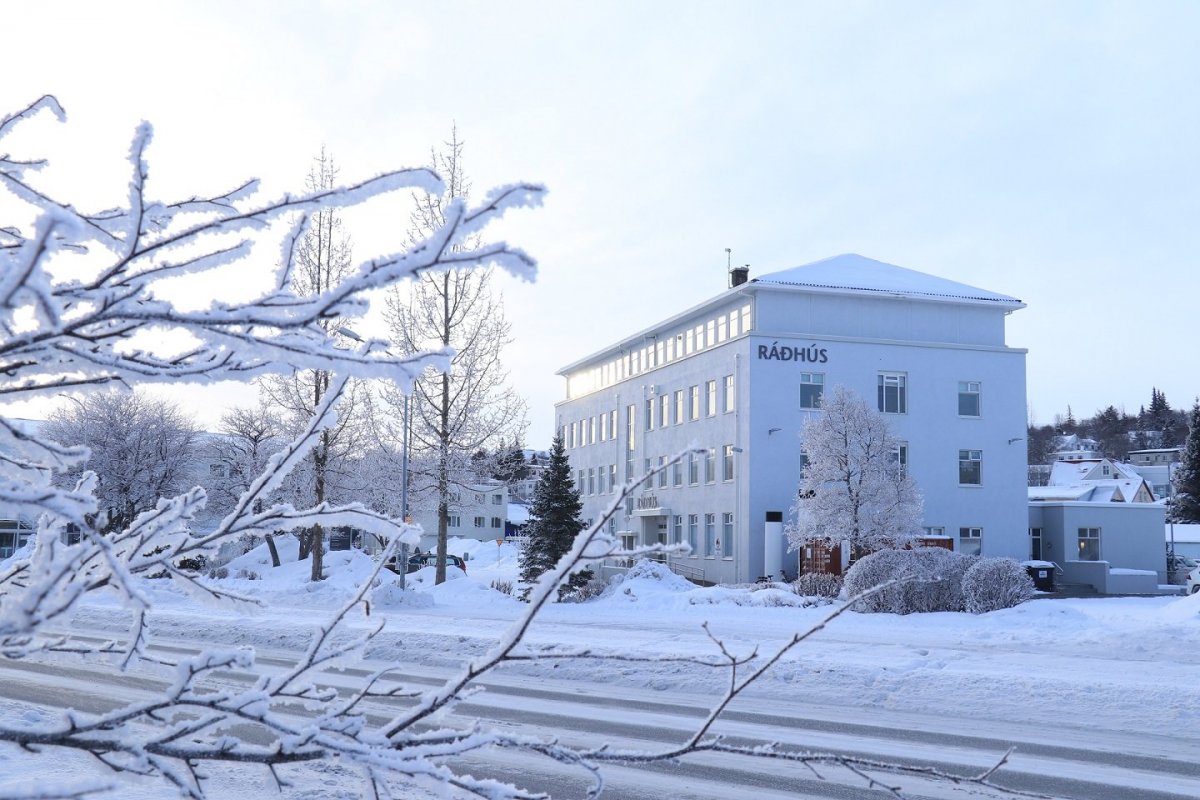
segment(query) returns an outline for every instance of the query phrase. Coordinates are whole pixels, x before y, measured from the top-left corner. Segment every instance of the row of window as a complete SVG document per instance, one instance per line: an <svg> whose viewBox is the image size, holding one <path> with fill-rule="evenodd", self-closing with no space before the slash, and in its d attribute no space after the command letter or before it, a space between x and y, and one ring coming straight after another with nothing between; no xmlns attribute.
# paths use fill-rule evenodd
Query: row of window
<svg viewBox="0 0 1200 800"><path fill-rule="evenodd" d="M480 516L473 516L471 527L480 529L489 527L487 518ZM448 518L448 528L462 528L461 517L457 515L450 515ZM502 529L504 526L503 520L499 517L490 517L490 527L493 529Z"/></svg>
<svg viewBox="0 0 1200 800"><path fill-rule="evenodd" d="M462 499L462 492L448 492L448 501L451 503L461 503ZM488 495L484 493L473 493L474 501L476 505L481 505L487 502ZM493 494L489 497L492 505L502 505L504 501L504 494Z"/></svg>
<svg viewBox="0 0 1200 800"><path fill-rule="evenodd" d="M717 416L719 412L729 413L735 410L736 398L734 375L730 374L718 381L714 379L683 389L663 392L645 400L643 428L648 431ZM559 432L566 448L573 449L617 439L618 413L615 409L563 425ZM626 445L629 450L636 449L637 418L637 406L632 404L626 407Z"/></svg>
<svg viewBox="0 0 1200 800"><path fill-rule="evenodd" d="M644 458L642 475L649 475L652 469L658 468L657 474L648 476L643 484L647 488L681 487L686 484L694 486L701 484L701 470L703 469L703 483L716 483L718 479L718 449L707 449L703 455L692 452L685 458L668 465L669 457L665 455L655 458ZM614 493L618 488L616 463L576 470L576 487L581 496ZM734 456L736 451L733 445L725 445L720 449L719 480L726 482L733 481L735 476ZM626 461L625 481L629 481L641 476L634 474L635 464L631 456Z"/></svg>
<svg viewBox="0 0 1200 800"><path fill-rule="evenodd" d="M903 414L907 413L907 373L883 372L877 375L877 407L880 412ZM816 409L820 407L825 385L825 373L801 372L800 377L799 404L800 409ZM980 417L982 405L981 398L981 381L958 381L958 415L965 417Z"/></svg>
<svg viewBox="0 0 1200 800"><path fill-rule="evenodd" d="M1100 549L1101 529L1097 527L1078 527L1076 536L1077 560L1084 561L1099 561L1101 557ZM1030 528L1030 557L1034 560L1043 560L1042 549L1042 528Z"/></svg>
<svg viewBox="0 0 1200 800"><path fill-rule="evenodd" d="M720 522L718 528L718 515L714 513L676 515L672 517L670 537L670 543L675 544L687 543L691 549L690 557L718 558L730 554L734 533L734 515L730 511L720 514ZM660 541L665 543L665 537L660 534Z"/></svg>
<svg viewBox="0 0 1200 800"><path fill-rule="evenodd" d="M573 399L606 387L728 341L751 330L751 306L747 304L738 309L734 309L683 330L657 338L653 343L633 350L605 364L569 375L567 382L568 399Z"/></svg>

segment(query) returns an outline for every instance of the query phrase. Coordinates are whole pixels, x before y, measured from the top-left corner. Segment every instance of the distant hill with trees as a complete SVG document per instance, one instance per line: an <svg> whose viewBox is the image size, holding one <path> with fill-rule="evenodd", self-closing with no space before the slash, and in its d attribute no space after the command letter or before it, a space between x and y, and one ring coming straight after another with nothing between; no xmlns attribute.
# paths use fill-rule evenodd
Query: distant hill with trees
<svg viewBox="0 0 1200 800"><path fill-rule="evenodd" d="M1028 426L1028 464L1048 464L1052 459L1056 437L1065 434L1074 434L1097 441L1104 455L1124 461L1132 450L1183 446L1188 434L1188 415L1185 409L1173 409L1162 391L1152 388L1149 406L1141 406L1135 415L1110 405L1097 411L1092 417L1077 420L1069 405L1065 414L1056 415L1053 424Z"/></svg>

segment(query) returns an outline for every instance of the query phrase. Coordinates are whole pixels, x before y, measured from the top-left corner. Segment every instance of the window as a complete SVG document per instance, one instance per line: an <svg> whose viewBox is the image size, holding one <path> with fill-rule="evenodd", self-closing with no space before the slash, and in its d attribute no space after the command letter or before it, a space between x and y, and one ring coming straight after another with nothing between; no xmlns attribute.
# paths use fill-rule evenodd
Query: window
<svg viewBox="0 0 1200 800"><path fill-rule="evenodd" d="M644 458L644 469L643 473L646 477L642 485L646 488L651 488L653 485L653 475L651 475L652 463L653 463L651 458Z"/></svg>
<svg viewBox="0 0 1200 800"><path fill-rule="evenodd" d="M699 554L698 545L698 514L688 514L688 543L691 549L691 555L695 556Z"/></svg>
<svg viewBox="0 0 1200 800"><path fill-rule="evenodd" d="M617 485L617 465L612 463L609 467L609 479L608 483L610 491L616 491Z"/></svg>
<svg viewBox="0 0 1200 800"><path fill-rule="evenodd" d="M942 537L945 533L944 527L940 526L927 526L923 528L924 534L929 537Z"/></svg>
<svg viewBox="0 0 1200 800"><path fill-rule="evenodd" d="M595 494L595 469L590 467L587 469L587 495Z"/></svg>
<svg viewBox="0 0 1200 800"><path fill-rule="evenodd" d="M667 467L668 457L664 455L659 457L659 463L658 461L659 470L657 478L657 486L664 489L667 485L668 473Z"/></svg>
<svg viewBox="0 0 1200 800"><path fill-rule="evenodd" d="M606 490L605 487L605 481L607 469L604 465L602 465L596 468L596 482L597 484L596 489L598 494L604 494Z"/></svg>
<svg viewBox="0 0 1200 800"><path fill-rule="evenodd" d="M1042 528L1029 528L1030 542L1030 556L1031 560L1042 560Z"/></svg>
<svg viewBox="0 0 1200 800"><path fill-rule="evenodd" d="M675 515L673 518L672 544L681 544L683 540L683 515Z"/></svg>
<svg viewBox="0 0 1200 800"><path fill-rule="evenodd" d="M738 334L738 313L736 310L730 312L728 316L729 334L730 338L735 338Z"/></svg>
<svg viewBox="0 0 1200 800"><path fill-rule="evenodd" d="M627 449L631 451L635 449L636 443L636 406L631 404L627 406Z"/></svg>
<svg viewBox="0 0 1200 800"><path fill-rule="evenodd" d="M958 551L967 555L980 555L981 551L982 529L975 527L961 527L959 531Z"/></svg>
<svg viewBox="0 0 1200 800"><path fill-rule="evenodd" d="M678 487L683 485L683 466L682 461L676 460L672 466L672 485Z"/></svg>
<svg viewBox="0 0 1200 800"><path fill-rule="evenodd" d="M649 431L654 429L654 400L651 398L645 401L645 429Z"/></svg>
<svg viewBox="0 0 1200 800"><path fill-rule="evenodd" d="M617 433L618 419L617 410L613 409L610 413L610 431L609 438L615 441L617 438Z"/></svg>
<svg viewBox="0 0 1200 800"><path fill-rule="evenodd" d="M697 485L699 482L699 466L696 454L693 452L688 454L688 481L689 485Z"/></svg>
<svg viewBox="0 0 1200 800"><path fill-rule="evenodd" d="M584 479L584 470L580 468L577 472L577 480L576 484L577 490L580 494L584 493L585 486Z"/></svg>
<svg viewBox="0 0 1200 800"><path fill-rule="evenodd" d="M706 336L707 346L711 347L716 344L715 320L709 320L706 324Z"/></svg>
<svg viewBox="0 0 1200 800"><path fill-rule="evenodd" d="M448 527L457 528L461 526L460 517L459 515L449 515L448 518Z"/></svg>
<svg viewBox="0 0 1200 800"><path fill-rule="evenodd" d="M720 343L725 341L727 337L727 318L723 313L717 320L717 342Z"/></svg>
<svg viewBox="0 0 1200 800"><path fill-rule="evenodd" d="M704 524L704 552L706 557L711 557L715 556L715 547L716 531L715 514L706 512Z"/></svg>
<svg viewBox="0 0 1200 800"><path fill-rule="evenodd" d="M751 330L751 306L748 304L741 309L741 331L745 333Z"/></svg>
<svg viewBox="0 0 1200 800"><path fill-rule="evenodd" d="M692 329L686 330L685 353L690 355L694 350L694 334Z"/></svg>
<svg viewBox="0 0 1200 800"><path fill-rule="evenodd" d="M722 477L723 481L732 481L734 478L734 450L733 445L725 445L723 449L723 464Z"/></svg>
<svg viewBox="0 0 1200 800"><path fill-rule="evenodd" d="M625 470L625 479L627 483L633 480L635 476L634 473L634 457L632 451L627 451Z"/></svg>
<svg viewBox="0 0 1200 800"><path fill-rule="evenodd" d="M671 399L669 393L664 393L660 398L660 427L666 427L669 425L670 417L670 411Z"/></svg>
<svg viewBox="0 0 1200 800"><path fill-rule="evenodd" d="M574 449L577 445L577 422L572 422L570 426L570 432L569 447Z"/></svg>
<svg viewBox="0 0 1200 800"><path fill-rule="evenodd" d="M491 527L494 529L498 529L502 528L503 524L501 518L497 517L491 517Z"/></svg>
<svg viewBox="0 0 1200 800"><path fill-rule="evenodd" d="M1078 528L1078 560L1083 561L1096 561L1100 560L1100 528Z"/></svg>
<svg viewBox="0 0 1200 800"><path fill-rule="evenodd" d="M706 451L705 458L705 483L715 483L716 479L716 452L715 448L711 448Z"/></svg>
<svg viewBox="0 0 1200 800"><path fill-rule="evenodd" d="M824 373L800 373L800 409L819 409L823 394L824 378Z"/></svg>
<svg viewBox="0 0 1200 800"><path fill-rule="evenodd" d="M959 485L981 485L981 450L959 450Z"/></svg>
<svg viewBox="0 0 1200 800"><path fill-rule="evenodd" d="M485 504L485 495L481 493L475 493L475 500L476 504Z"/></svg>
<svg viewBox="0 0 1200 800"><path fill-rule="evenodd" d="M729 512L723 513L722 536L721 540L723 544L722 553L731 552L732 548L733 532L733 514Z"/></svg>
<svg viewBox="0 0 1200 800"><path fill-rule="evenodd" d="M977 417L981 416L981 383L976 381L958 381L958 412L959 416Z"/></svg>
<svg viewBox="0 0 1200 800"><path fill-rule="evenodd" d="M503 494L492 494L492 505L501 505L503 502Z"/></svg>
<svg viewBox="0 0 1200 800"><path fill-rule="evenodd" d="M477 516L473 518L474 528L484 528L486 520L483 516Z"/></svg>
<svg viewBox="0 0 1200 800"><path fill-rule="evenodd" d="M891 454L891 461L896 467L896 474L898 478L902 478L907 474L908 456L908 443L900 442L893 450Z"/></svg>
<svg viewBox="0 0 1200 800"><path fill-rule="evenodd" d="M878 378L878 410L885 413L906 413L906 375L902 373L879 373Z"/></svg>
<svg viewBox="0 0 1200 800"><path fill-rule="evenodd" d="M728 375L724 377L724 411L728 413L733 411L735 408L734 375Z"/></svg>
<svg viewBox="0 0 1200 800"><path fill-rule="evenodd" d="M609 426L608 423L608 412L602 412L599 417L599 429L600 441L602 442L606 441Z"/></svg>
<svg viewBox="0 0 1200 800"><path fill-rule="evenodd" d="M684 390L678 390L674 392L675 408L675 424L677 425L682 424L685 418L684 413Z"/></svg>
<svg viewBox="0 0 1200 800"><path fill-rule="evenodd" d="M590 431L589 444L594 444L598 441L597 432L597 417L594 416L589 418L589 427Z"/></svg>
<svg viewBox="0 0 1200 800"><path fill-rule="evenodd" d="M699 386L695 385L690 387L690 406L689 411L690 420L695 421L700 419L701 412Z"/></svg>
<svg viewBox="0 0 1200 800"><path fill-rule="evenodd" d="M716 416L717 412L717 383L714 379L706 382L706 416L711 417Z"/></svg>

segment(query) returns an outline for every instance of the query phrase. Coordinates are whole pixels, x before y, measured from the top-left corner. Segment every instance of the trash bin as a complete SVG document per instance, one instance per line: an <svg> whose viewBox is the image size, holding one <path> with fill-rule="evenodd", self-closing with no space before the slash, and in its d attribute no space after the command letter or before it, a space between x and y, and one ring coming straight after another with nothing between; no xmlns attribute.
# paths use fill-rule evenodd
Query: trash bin
<svg viewBox="0 0 1200 800"><path fill-rule="evenodd" d="M1051 562L1041 561L1027 561L1022 563L1033 581L1036 589L1045 592L1055 592L1054 572L1057 566Z"/></svg>

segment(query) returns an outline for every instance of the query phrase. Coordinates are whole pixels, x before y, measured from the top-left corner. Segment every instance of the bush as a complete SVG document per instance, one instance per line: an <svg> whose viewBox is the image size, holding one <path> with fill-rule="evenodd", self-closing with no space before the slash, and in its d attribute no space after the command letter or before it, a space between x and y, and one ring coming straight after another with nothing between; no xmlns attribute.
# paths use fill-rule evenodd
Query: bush
<svg viewBox="0 0 1200 800"><path fill-rule="evenodd" d="M495 579L490 584L491 588L503 594L512 596L513 591L513 582L508 580Z"/></svg>
<svg viewBox="0 0 1200 800"><path fill-rule="evenodd" d="M902 614L939 611L962 611L965 607L962 584L963 576L978 558L939 548L918 548L910 550L884 550L869 555L857 561L846 574L844 583L846 594L852 597L892 580L900 582L855 603L855 610L870 613L893 613Z"/></svg>
<svg viewBox="0 0 1200 800"><path fill-rule="evenodd" d="M842 590L843 582L841 576L825 573L803 573L791 585L793 592L798 595L808 597L836 598Z"/></svg>
<svg viewBox="0 0 1200 800"><path fill-rule="evenodd" d="M977 614L1013 607L1030 599L1036 594L1034 583L1027 570L1016 561L1008 558L987 558L979 561L967 570L962 580L962 587L965 598L965 610Z"/></svg>

